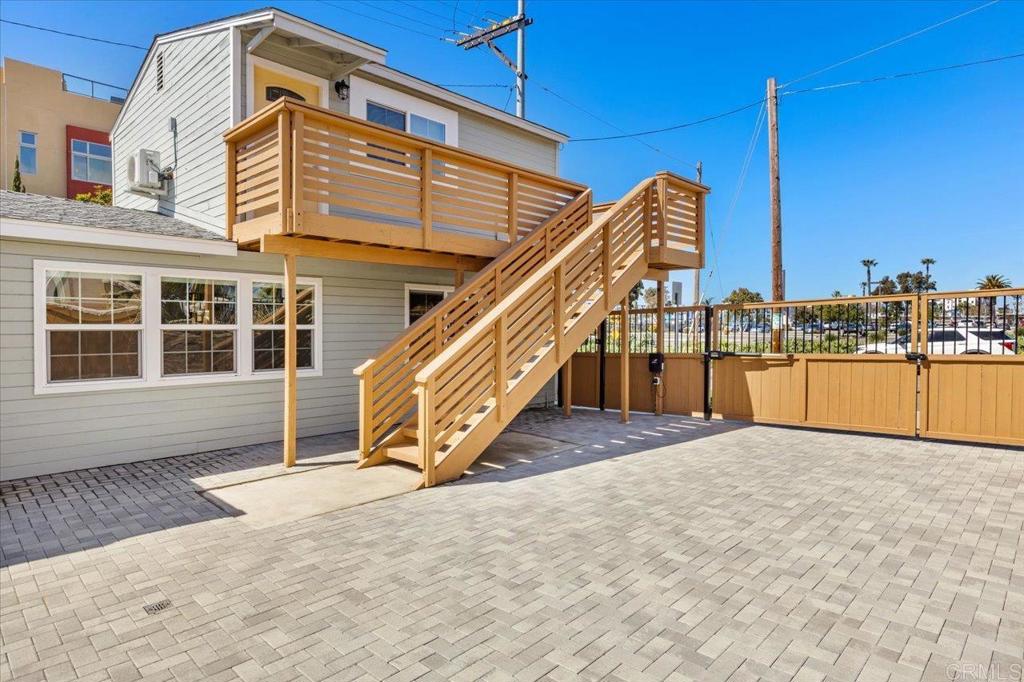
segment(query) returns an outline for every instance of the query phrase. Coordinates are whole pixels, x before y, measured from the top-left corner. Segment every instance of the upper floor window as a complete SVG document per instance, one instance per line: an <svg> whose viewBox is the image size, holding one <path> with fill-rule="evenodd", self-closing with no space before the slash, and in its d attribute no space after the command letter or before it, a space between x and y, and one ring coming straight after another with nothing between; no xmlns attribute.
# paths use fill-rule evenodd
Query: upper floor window
<svg viewBox="0 0 1024 682"><path fill-rule="evenodd" d="M72 179L97 184L112 185L111 147L109 145L73 139L71 144L72 160Z"/></svg>
<svg viewBox="0 0 1024 682"><path fill-rule="evenodd" d="M442 123L413 113L410 117L410 133L431 139L441 143L445 143L445 125Z"/></svg>
<svg viewBox="0 0 1024 682"><path fill-rule="evenodd" d="M382 125L404 132L406 131L406 116L405 112L371 102L367 102L367 120Z"/></svg>
<svg viewBox="0 0 1024 682"><path fill-rule="evenodd" d="M26 131L19 131L19 167L21 173L33 175L37 173L37 133Z"/></svg>

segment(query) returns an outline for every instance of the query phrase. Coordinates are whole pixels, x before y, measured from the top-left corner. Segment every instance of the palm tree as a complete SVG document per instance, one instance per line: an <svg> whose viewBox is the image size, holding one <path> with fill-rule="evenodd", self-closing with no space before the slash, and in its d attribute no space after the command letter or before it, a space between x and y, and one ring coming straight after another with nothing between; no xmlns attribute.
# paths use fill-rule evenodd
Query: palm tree
<svg viewBox="0 0 1024 682"><path fill-rule="evenodd" d="M868 295L871 295L871 268L877 266L877 261L873 259L863 259L860 264L865 267L867 272L866 282Z"/></svg>
<svg viewBox="0 0 1024 682"><path fill-rule="evenodd" d="M1010 280L1004 276L997 274L990 274L985 276L977 282L977 288L981 290L990 290L1005 289L1011 286ZM988 304L990 311L990 325L994 327L994 320L997 297L992 296L987 298Z"/></svg>
<svg viewBox="0 0 1024 682"><path fill-rule="evenodd" d="M1010 280L1004 276L997 274L988 274L981 279L976 284L977 288L986 290L991 289L999 289L1010 288L1011 284Z"/></svg>
<svg viewBox="0 0 1024 682"><path fill-rule="evenodd" d="M926 282L930 276L930 266L935 264L936 260L930 257L926 257L921 259L921 263L925 268Z"/></svg>

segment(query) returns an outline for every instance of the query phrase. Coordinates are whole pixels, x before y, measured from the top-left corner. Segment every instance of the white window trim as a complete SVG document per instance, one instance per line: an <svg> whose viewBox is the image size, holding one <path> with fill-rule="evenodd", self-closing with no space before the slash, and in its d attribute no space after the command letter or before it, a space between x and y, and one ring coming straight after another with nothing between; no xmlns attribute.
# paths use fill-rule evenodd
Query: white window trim
<svg viewBox="0 0 1024 682"><path fill-rule="evenodd" d="M246 54L246 116L251 116L254 112L255 93L254 84L254 70L257 65L268 70L275 71L289 77L309 83L318 87L320 92L320 102L314 104L324 108L329 108L329 98L330 84L328 80L258 56Z"/></svg>
<svg viewBox="0 0 1024 682"><path fill-rule="evenodd" d="M71 170L72 180L100 185L108 185L112 186L113 176L113 154L112 145L71 138L71 157L72 155ZM86 170L88 174L88 159L94 159L111 162L111 181L108 183L75 177L75 169L74 158L76 155L85 157L87 166ZM108 147L111 151L110 156L106 157L92 154L89 150L89 145L98 145ZM74 142L81 142L87 145L85 152L76 152L74 149Z"/></svg>
<svg viewBox="0 0 1024 682"><path fill-rule="evenodd" d="M140 266L130 264L34 260L33 265L33 319L34 395L45 395L100 391L282 380L285 373L281 370L254 371L252 339L252 285L254 281L283 283L283 276L265 273L250 273ZM114 273L124 275L141 275L143 279L143 296L142 305L143 325L140 349L141 378L86 380L75 382L48 383L47 371L46 298L46 270L60 270L93 273ZM238 286L236 298L236 325L226 326L237 330L235 373L162 376L162 326L160 316L160 277L183 277L235 281ZM321 278L297 277L295 282L314 286L314 367L297 371L299 377L323 376L323 287ZM125 325L125 330L135 326Z"/></svg>
<svg viewBox="0 0 1024 682"><path fill-rule="evenodd" d="M24 175L31 175L33 176L38 174L39 157L38 140L38 133L26 130L19 130L18 139L18 153L17 157L19 161L19 172ZM20 162L21 151L22 147L27 147L36 150L35 168L31 173L25 170ZM34 136L32 145L22 142L22 135L27 133Z"/></svg>
<svg viewBox="0 0 1024 682"><path fill-rule="evenodd" d="M410 326L410 319L409 294L414 291L419 292L439 292L443 293L445 299L453 292L455 288L449 285L419 284L411 283L406 283L404 289L404 325L406 328Z"/></svg>
<svg viewBox="0 0 1024 682"><path fill-rule="evenodd" d="M353 75L349 77L350 86L349 109L350 115L367 121L367 101L406 113L406 132L410 132L411 118L413 114L444 124L445 128L445 145L459 147L459 117L458 112L371 81Z"/></svg>

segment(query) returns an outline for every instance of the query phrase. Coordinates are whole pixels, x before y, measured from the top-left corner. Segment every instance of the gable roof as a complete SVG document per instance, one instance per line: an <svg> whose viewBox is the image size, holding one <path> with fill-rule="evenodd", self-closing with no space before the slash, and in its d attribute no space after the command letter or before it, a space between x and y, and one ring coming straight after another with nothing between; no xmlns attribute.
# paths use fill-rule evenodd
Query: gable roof
<svg viewBox="0 0 1024 682"><path fill-rule="evenodd" d="M214 231L150 211L108 206L49 196L0 190L0 218L18 220L36 223L48 223L138 233L168 237L228 242L224 236Z"/></svg>
<svg viewBox="0 0 1024 682"><path fill-rule="evenodd" d="M159 45L186 37L212 31L263 24L280 28L287 31L309 34L309 38L345 51L358 54L367 60L360 69L379 78L442 100L556 142L563 143L569 139L568 135L529 120L517 117L480 101L386 66L387 50L271 6L193 25L155 36L129 89L122 109L112 127L112 133L117 130L122 117L128 109L137 84Z"/></svg>

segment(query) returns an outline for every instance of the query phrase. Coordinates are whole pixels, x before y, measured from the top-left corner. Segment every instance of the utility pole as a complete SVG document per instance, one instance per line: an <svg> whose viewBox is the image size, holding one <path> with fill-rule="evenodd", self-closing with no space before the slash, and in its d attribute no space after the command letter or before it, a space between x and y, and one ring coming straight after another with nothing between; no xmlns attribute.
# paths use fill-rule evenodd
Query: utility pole
<svg viewBox="0 0 1024 682"><path fill-rule="evenodd" d="M772 300L776 301L785 300L785 291L782 262L782 227L778 136L778 101L775 78L769 78L767 82L767 100L769 135L769 155L771 222L772 293Z"/></svg>
<svg viewBox="0 0 1024 682"><path fill-rule="evenodd" d="M485 44L516 75L516 115L521 118L525 118L526 98L525 45L525 28L534 22L525 15L525 0L518 0L518 14L498 22L492 22L489 27L480 29L455 41L456 45L468 50ZM517 31L517 48L515 64L493 41L514 31Z"/></svg>
<svg viewBox="0 0 1024 682"><path fill-rule="evenodd" d="M526 100L526 96L525 87L526 83L525 66L526 48L525 41L525 25L520 25L517 31L517 52L516 75L516 115L520 118L525 118ZM518 15L525 18L526 14L526 0L518 0Z"/></svg>

